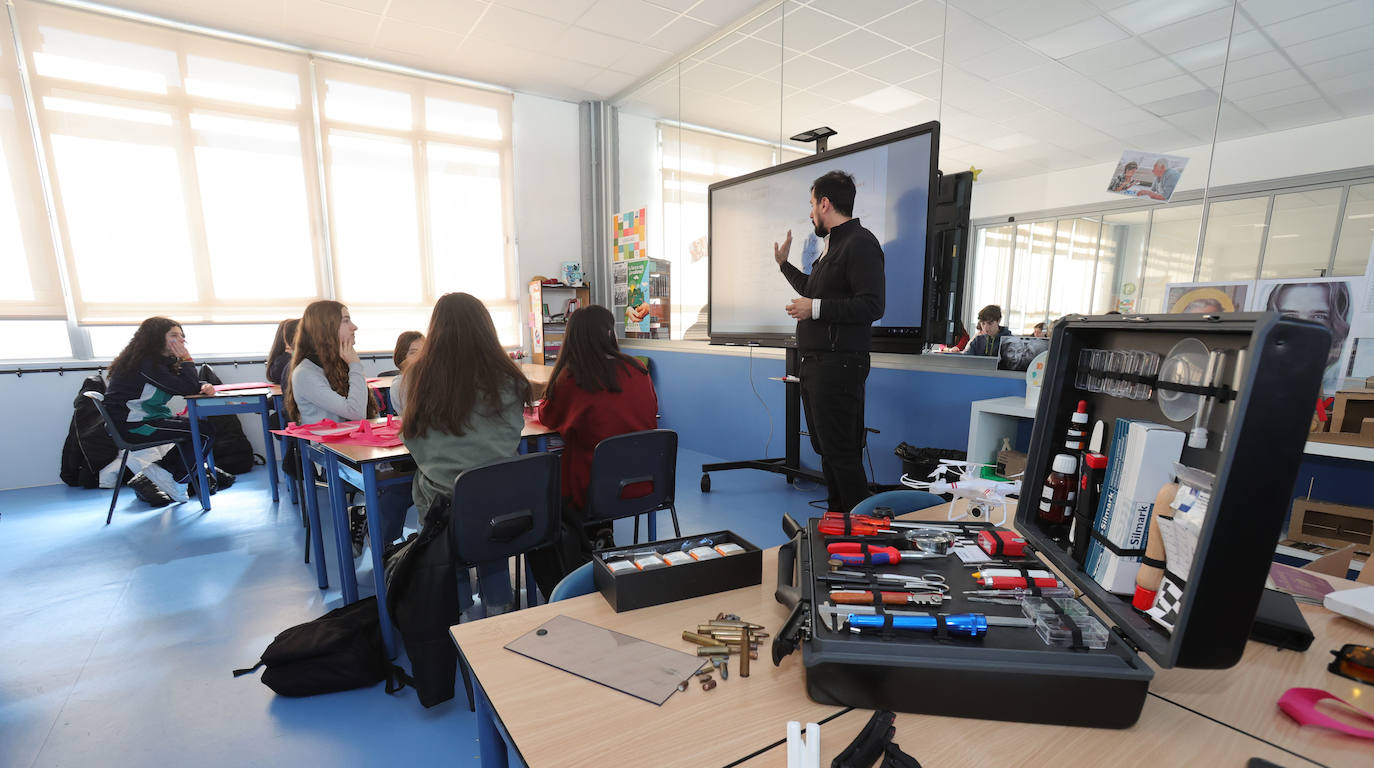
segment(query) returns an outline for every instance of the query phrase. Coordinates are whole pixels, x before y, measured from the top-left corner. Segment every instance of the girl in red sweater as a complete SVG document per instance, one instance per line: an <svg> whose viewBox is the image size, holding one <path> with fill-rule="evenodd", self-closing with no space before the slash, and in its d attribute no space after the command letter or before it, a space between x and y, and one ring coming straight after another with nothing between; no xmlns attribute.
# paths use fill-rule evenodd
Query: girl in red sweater
<svg viewBox="0 0 1374 768"><path fill-rule="evenodd" d="M609 524L584 525L584 514L593 456L597 444L612 436L657 428L657 398L647 369L636 359L622 353L615 338L613 313L595 304L574 312L568 319L562 349L552 372L545 398L539 410L539 422L557 431L564 442L561 467L565 537L556 570L547 557L542 568L536 564L536 581L547 596L560 577L588 560L596 538L610 543ZM630 498L648 493L651 489L630 486L623 493Z"/></svg>

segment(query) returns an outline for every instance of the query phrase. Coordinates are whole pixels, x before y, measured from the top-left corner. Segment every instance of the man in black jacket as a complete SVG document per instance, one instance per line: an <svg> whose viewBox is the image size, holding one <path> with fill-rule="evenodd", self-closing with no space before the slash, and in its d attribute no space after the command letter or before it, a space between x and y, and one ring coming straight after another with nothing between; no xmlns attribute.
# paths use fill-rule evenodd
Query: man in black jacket
<svg viewBox="0 0 1374 768"><path fill-rule="evenodd" d="M784 308L797 322L797 344L801 359L799 374L803 406L813 449L819 454L828 491L828 508L846 512L869 494L862 463L864 423L864 388L870 365L871 325L883 316L885 303L884 254L877 240L852 214L856 190L852 175L833 170L814 181L811 191L811 220L818 237L830 236L827 251L814 262L809 277L787 261L792 239L790 230L781 245L775 243L775 258L784 276L800 295Z"/></svg>

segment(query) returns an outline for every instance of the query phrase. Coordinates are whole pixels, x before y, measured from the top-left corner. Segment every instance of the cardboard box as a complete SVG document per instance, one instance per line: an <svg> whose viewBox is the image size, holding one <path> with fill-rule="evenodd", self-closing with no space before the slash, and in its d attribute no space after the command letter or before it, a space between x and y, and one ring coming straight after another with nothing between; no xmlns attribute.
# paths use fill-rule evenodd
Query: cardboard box
<svg viewBox="0 0 1374 768"><path fill-rule="evenodd" d="M996 468L997 474L1005 478L1009 478L1015 475L1019 475L1025 471L1027 460L1026 454L1015 450L1000 450L997 455Z"/></svg>
<svg viewBox="0 0 1374 768"><path fill-rule="evenodd" d="M621 612L760 584L762 580L762 550L730 531L719 531L710 533L602 550L593 554L593 578L597 588L616 612ZM709 538L714 546L733 542L746 550L737 554L659 568L612 573L605 561L619 559L617 555L655 551L662 553L682 551L683 544L696 545Z"/></svg>
<svg viewBox="0 0 1374 768"><path fill-rule="evenodd" d="M1354 543L1359 548L1367 551L1374 546L1374 508L1357 507L1297 497L1293 502L1288 535L1290 539L1339 547Z"/></svg>

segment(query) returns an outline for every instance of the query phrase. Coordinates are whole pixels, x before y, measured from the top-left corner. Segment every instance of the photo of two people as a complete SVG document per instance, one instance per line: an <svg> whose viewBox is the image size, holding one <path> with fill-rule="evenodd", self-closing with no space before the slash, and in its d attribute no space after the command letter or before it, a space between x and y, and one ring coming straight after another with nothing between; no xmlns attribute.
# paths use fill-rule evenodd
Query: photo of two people
<svg viewBox="0 0 1374 768"><path fill-rule="evenodd" d="M1153 153L1135 150L1125 150L1107 187L1107 191L1112 193L1166 202L1172 197L1182 173L1188 162L1187 157Z"/></svg>

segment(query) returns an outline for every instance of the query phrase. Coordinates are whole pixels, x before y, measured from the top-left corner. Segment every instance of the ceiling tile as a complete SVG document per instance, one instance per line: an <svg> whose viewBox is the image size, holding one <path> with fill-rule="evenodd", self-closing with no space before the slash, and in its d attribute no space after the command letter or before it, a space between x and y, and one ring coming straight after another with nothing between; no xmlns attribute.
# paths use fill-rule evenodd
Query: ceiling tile
<svg viewBox="0 0 1374 768"><path fill-rule="evenodd" d="M593 5L596 0L492 0L492 5L503 6L550 18L566 23L570 23L574 21Z"/></svg>
<svg viewBox="0 0 1374 768"><path fill-rule="evenodd" d="M322 35L355 43L370 45L381 20L379 15L328 5L318 0L300 0L283 8L283 21L286 28L299 30L306 40L313 39L313 35Z"/></svg>
<svg viewBox="0 0 1374 768"><path fill-rule="evenodd" d="M1226 80L1228 88L1231 83L1262 77L1273 73L1290 69L1287 58L1277 51L1271 51L1259 55L1238 59L1233 56L1231 60L1226 66Z"/></svg>
<svg viewBox="0 0 1374 768"><path fill-rule="evenodd" d="M1116 25L1099 15L1094 15L1085 20L1042 36L1029 39L1027 44L1049 57L1059 59L1090 50L1125 39L1128 35Z"/></svg>
<svg viewBox="0 0 1374 768"><path fill-rule="evenodd" d="M638 75L620 72L609 69L605 69L590 78L585 84L586 89L603 99L612 97L634 83Z"/></svg>
<svg viewBox="0 0 1374 768"><path fill-rule="evenodd" d="M760 39L781 46L783 30L780 21L782 14L781 7L773 9L736 28L736 32Z"/></svg>
<svg viewBox="0 0 1374 768"><path fill-rule="evenodd" d="M1021 2L1012 4L1004 10L988 13L978 8L979 14L990 25L1020 39L1036 38L1078 24L1097 14L1097 9L1083 0L1038 0L1034 2Z"/></svg>
<svg viewBox="0 0 1374 768"><path fill-rule="evenodd" d="M1275 131L1330 121L1339 118L1338 114L1321 99L1301 103L1285 105L1250 113L1254 118L1271 130Z"/></svg>
<svg viewBox="0 0 1374 768"><path fill-rule="evenodd" d="M711 25L690 18L680 17L648 39L650 45L681 55L687 53L696 45L713 34L717 29Z"/></svg>
<svg viewBox="0 0 1374 768"><path fill-rule="evenodd" d="M953 23L956 16L952 13L951 18L952 23L947 38L945 52L946 61L952 63L962 63L971 59L1018 45L1013 39L991 27L971 19Z"/></svg>
<svg viewBox="0 0 1374 768"><path fill-rule="evenodd" d="M786 61L782 67L783 79L786 84L807 88L841 74L844 69L807 55L801 55Z"/></svg>
<svg viewBox="0 0 1374 768"><path fill-rule="evenodd" d="M612 63L611 67L617 71L627 73L636 73L640 78L657 71L671 59L673 54L667 51L640 44L631 43L627 51L618 59Z"/></svg>
<svg viewBox="0 0 1374 768"><path fill-rule="evenodd" d="M940 65L938 61L909 49L905 49L873 62L861 68L860 72L888 83L897 84L925 74L939 71Z"/></svg>
<svg viewBox="0 0 1374 768"><path fill-rule="evenodd" d="M1043 54L1019 44L1014 43L998 50L959 63L958 68L987 80L994 80L1019 71L1047 64L1049 60Z"/></svg>
<svg viewBox="0 0 1374 768"><path fill-rule="evenodd" d="M943 92L943 79L940 72L936 71L901 83L902 87L934 100L939 100Z"/></svg>
<svg viewBox="0 0 1374 768"><path fill-rule="evenodd" d="M466 35L477 20L487 8L487 3L470 0L392 0L386 8L386 18L413 23Z"/></svg>
<svg viewBox="0 0 1374 768"><path fill-rule="evenodd" d="M1368 25L1346 30L1310 41L1286 47L1286 54L1300 65L1313 63L1348 54L1368 50L1374 46L1374 41L1370 37L1374 32L1374 26Z"/></svg>
<svg viewBox="0 0 1374 768"><path fill-rule="evenodd" d="M330 4L349 8L381 15L387 4L388 0L326 0Z"/></svg>
<svg viewBox="0 0 1374 768"><path fill-rule="evenodd" d="M943 61L945 57L945 38L940 36L911 47L912 49L939 61Z"/></svg>
<svg viewBox="0 0 1374 768"><path fill-rule="evenodd" d="M826 44L853 29L853 25L826 14L816 11L804 6L790 7L784 17L783 24L784 45L789 49L804 52Z"/></svg>
<svg viewBox="0 0 1374 768"><path fill-rule="evenodd" d="M1265 31L1279 46L1289 46L1323 37L1340 30L1346 30L1374 23L1374 4L1360 0L1355 0L1331 7L1309 12L1291 19L1266 26Z"/></svg>
<svg viewBox="0 0 1374 768"><path fill-rule="evenodd" d="M564 30L549 51L556 52L559 57L569 59L601 68L609 67L631 52L638 44L573 25Z"/></svg>
<svg viewBox="0 0 1374 768"><path fill-rule="evenodd" d="M1232 9L1228 3L1227 7L1222 8L1174 23L1146 33L1140 36L1148 43L1163 53L1168 54L1219 40L1224 41L1230 36L1232 21Z"/></svg>
<svg viewBox="0 0 1374 768"><path fill-rule="evenodd" d="M1310 102L1319 98L1320 94L1308 84L1303 83L1295 86L1273 90L1260 94L1234 100L1235 105L1242 110L1254 114L1273 108L1293 104Z"/></svg>
<svg viewBox="0 0 1374 768"><path fill-rule="evenodd" d="M1137 62L1155 57L1153 51L1136 37L1131 37L1066 57L1061 61L1074 69L1091 77L1098 72L1107 71L1131 67Z"/></svg>
<svg viewBox="0 0 1374 768"><path fill-rule="evenodd" d="M1092 76L1095 80L1112 89L1122 91L1177 76L1184 72L1168 59L1156 58L1138 61L1129 66L1107 72L1100 72Z"/></svg>
<svg viewBox="0 0 1374 768"><path fill-rule="evenodd" d="M1188 93L1197 88L1197 81L1189 75L1182 75L1123 90L1122 95L1135 104L1142 104Z"/></svg>
<svg viewBox="0 0 1374 768"><path fill-rule="evenodd" d="M856 72L846 72L821 84L821 90L827 93L846 98L859 94L866 94L884 87L884 83Z"/></svg>
<svg viewBox="0 0 1374 768"><path fill-rule="evenodd" d="M653 4L667 9L677 13L681 13L685 12L697 4L699 0L648 0Z"/></svg>
<svg viewBox="0 0 1374 768"><path fill-rule="evenodd" d="M851 68L858 68L898 51L902 48L894 43L865 30L856 30L837 38L823 46L812 51L812 55L839 65Z"/></svg>
<svg viewBox="0 0 1374 768"><path fill-rule="evenodd" d="M1218 141L1222 141L1254 135L1264 131L1263 126L1247 113L1237 108L1232 104L1224 104L1217 132Z"/></svg>
<svg viewBox="0 0 1374 768"><path fill-rule="evenodd" d="M1275 51L1275 47L1271 44L1268 37L1260 31L1253 30L1246 32L1237 32L1230 37L1230 59L1234 61Z"/></svg>
<svg viewBox="0 0 1374 768"><path fill-rule="evenodd" d="M1307 80L1297 71L1291 68L1282 70L1246 80L1232 80L1228 77L1224 90L1226 100L1239 103L1243 100L1280 90L1307 84Z"/></svg>
<svg viewBox="0 0 1374 768"><path fill-rule="evenodd" d="M374 44L379 48L425 57L444 58L459 48L463 41L464 35L457 33L388 18L382 22Z"/></svg>
<svg viewBox="0 0 1374 768"><path fill-rule="evenodd" d="M1346 92L1332 97L1332 102L1347 116L1359 116L1374 114L1374 87Z"/></svg>
<svg viewBox="0 0 1374 768"><path fill-rule="evenodd" d="M1309 76L1321 87L1327 80L1357 73L1366 74L1374 69L1374 48L1369 48L1361 51L1330 59L1301 66L1302 71Z"/></svg>
<svg viewBox="0 0 1374 768"><path fill-rule="evenodd" d="M1225 64L1226 58L1226 40L1223 39L1171 53L1168 57L1179 66L1190 71L1197 71Z"/></svg>
<svg viewBox="0 0 1374 768"><path fill-rule="evenodd" d="M905 45L915 45L943 35L945 23L945 9L944 4L931 0L924 0L912 4L884 18L873 27L873 31Z"/></svg>
<svg viewBox="0 0 1374 768"><path fill-rule="evenodd" d="M1188 19L1220 7L1232 5L1230 0L1137 0L1129 4L1112 9L1107 13L1111 18L1120 23L1133 33L1140 34Z"/></svg>
<svg viewBox="0 0 1374 768"><path fill-rule="evenodd" d="M712 56L710 60L714 63L752 74L761 74L777 69L783 60L783 48L755 38L740 37L736 43Z"/></svg>
<svg viewBox="0 0 1374 768"><path fill-rule="evenodd" d="M719 26L727 26L741 19L758 5L757 0L704 0L694 6L686 0L679 0L675 3L651 0L657 4L668 6L675 9L679 6L686 5L688 14L692 17ZM774 10L773 14L779 13Z"/></svg>
<svg viewBox="0 0 1374 768"><path fill-rule="evenodd" d="M1206 88L1219 89L1223 81L1224 69L1222 65L1215 66L1193 71L1192 73Z"/></svg>
<svg viewBox="0 0 1374 768"><path fill-rule="evenodd" d="M1268 25L1298 16L1304 13L1338 4L1346 0L1305 0L1301 2L1293 2L1293 0L1244 0L1243 8L1246 14L1262 25Z"/></svg>
<svg viewBox="0 0 1374 768"><path fill-rule="evenodd" d="M549 50L567 25L549 18L500 6L492 5L470 34L472 36L528 50Z"/></svg>
<svg viewBox="0 0 1374 768"><path fill-rule="evenodd" d="M726 91L724 95L742 100L757 106L771 105L776 109L781 102L780 84L778 80L758 77L752 77Z"/></svg>
<svg viewBox="0 0 1374 768"><path fill-rule="evenodd" d="M858 25L865 25L902 9L911 4L910 0L865 0L858 2L851 0L812 0L811 7Z"/></svg>
<svg viewBox="0 0 1374 768"><path fill-rule="evenodd" d="M1123 108L1103 111L1097 110L1080 116L1081 120L1090 126L1110 133L1112 129L1125 125L1135 124L1143 120L1152 119L1152 115L1139 107L1133 106L1128 106Z"/></svg>
<svg viewBox="0 0 1374 768"><path fill-rule="evenodd" d="M636 0L599 0L575 21L576 26L630 40L640 40L652 36L678 16L674 12Z"/></svg>
<svg viewBox="0 0 1374 768"><path fill-rule="evenodd" d="M821 112L837 107L841 102L827 96L809 91L802 91L796 94L788 96L783 102L783 114L784 122L794 117Z"/></svg>
<svg viewBox="0 0 1374 768"><path fill-rule="evenodd" d="M1164 117L1176 115L1209 106L1215 111L1218 97L1214 91L1203 89L1194 91L1139 105L1147 111L1158 116Z"/></svg>
<svg viewBox="0 0 1374 768"><path fill-rule="evenodd" d="M720 93L747 80L751 76L708 63L704 63L683 72L681 79L684 90L690 88Z"/></svg>

